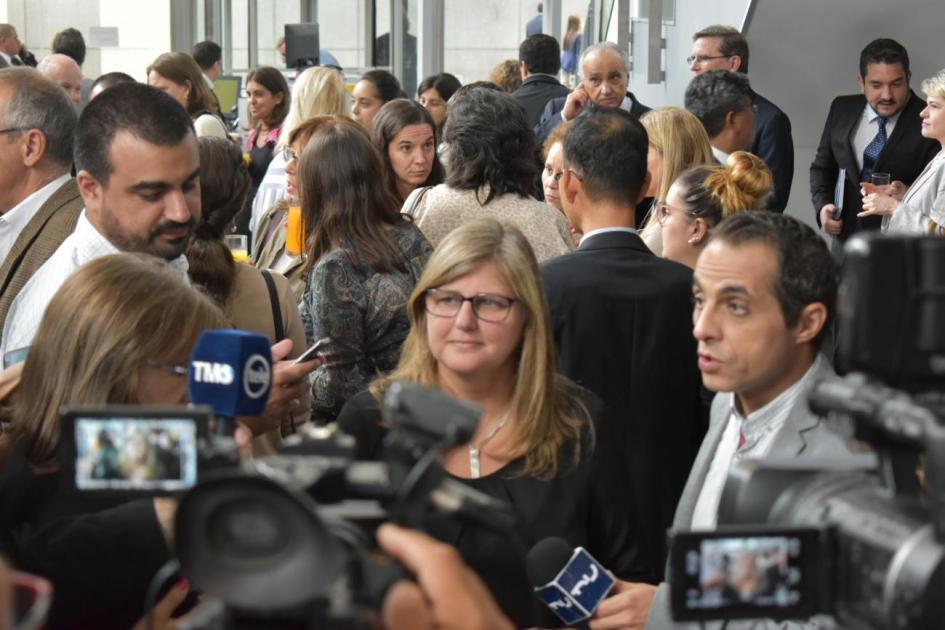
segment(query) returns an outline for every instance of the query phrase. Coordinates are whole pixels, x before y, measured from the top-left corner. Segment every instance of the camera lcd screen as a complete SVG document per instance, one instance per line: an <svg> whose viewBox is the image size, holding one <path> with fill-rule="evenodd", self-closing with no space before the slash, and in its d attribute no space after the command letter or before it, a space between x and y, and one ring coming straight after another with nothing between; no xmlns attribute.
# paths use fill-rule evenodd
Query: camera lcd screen
<svg viewBox="0 0 945 630"><path fill-rule="evenodd" d="M798 618L812 615L819 581L814 559L819 555L817 530L798 530L744 535L687 533L674 536L671 585L674 615L677 619L716 619L753 617Z"/></svg>
<svg viewBox="0 0 945 630"><path fill-rule="evenodd" d="M198 428L194 418L76 417L74 423L75 455L75 485L81 491L142 491L169 492L190 489L197 481Z"/></svg>

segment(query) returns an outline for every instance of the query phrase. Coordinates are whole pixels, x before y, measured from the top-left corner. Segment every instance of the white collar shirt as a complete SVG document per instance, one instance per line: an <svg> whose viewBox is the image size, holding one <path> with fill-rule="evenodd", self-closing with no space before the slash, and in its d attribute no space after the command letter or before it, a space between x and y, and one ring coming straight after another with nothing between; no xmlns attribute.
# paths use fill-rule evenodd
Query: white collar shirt
<svg viewBox="0 0 945 630"><path fill-rule="evenodd" d="M40 208L70 177L67 172L30 194L10 210L0 216L0 261L5 260L22 231Z"/></svg>
<svg viewBox="0 0 945 630"><path fill-rule="evenodd" d="M634 234L638 234L638 230L633 228L621 227L606 227L589 231L582 236L579 245L579 247L585 243L589 239L597 235L615 232L621 232Z"/></svg>
<svg viewBox="0 0 945 630"><path fill-rule="evenodd" d="M48 304L65 280L77 269L88 262L107 255L121 252L89 223L83 208L74 231L36 272L13 301L5 321L2 340L0 340L0 356L3 360L3 366L7 367L24 359L26 349L31 345ZM188 264L185 256L181 255L169 263L181 274L183 279L187 281Z"/></svg>
<svg viewBox="0 0 945 630"><path fill-rule="evenodd" d="M879 116L868 102L862 114L853 138L853 148L859 172L862 172L863 166L863 155L867 146L870 144L879 131ZM903 110L888 118L885 126L887 139L891 136L902 111Z"/></svg>
<svg viewBox="0 0 945 630"><path fill-rule="evenodd" d="M768 454L776 436L784 426L794 407L807 389L807 383L820 368L821 357L819 353L814 362L800 379L764 406L746 417L738 409L734 393L723 394L729 397L729 410L724 431L718 445L694 508L691 526L695 529L711 530L716 528L720 499L732 465L743 458L761 458ZM743 435L744 443L738 446Z"/></svg>
<svg viewBox="0 0 945 630"><path fill-rule="evenodd" d="M714 146L710 147L715 158L720 164L725 165L727 161L729 154Z"/></svg>

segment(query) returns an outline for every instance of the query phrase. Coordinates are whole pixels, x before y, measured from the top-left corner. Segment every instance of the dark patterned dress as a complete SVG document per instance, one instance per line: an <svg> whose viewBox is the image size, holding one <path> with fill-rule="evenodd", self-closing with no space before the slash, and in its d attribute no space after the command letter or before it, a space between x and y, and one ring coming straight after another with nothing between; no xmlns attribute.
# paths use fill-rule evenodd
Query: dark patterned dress
<svg viewBox="0 0 945 630"><path fill-rule="evenodd" d="M310 272L300 306L302 320L309 345L324 337L330 337L327 363L312 374L312 419L319 424L333 421L348 398L361 390L378 375L389 372L397 365L400 349L410 328L406 304L432 251L429 243L414 224L406 220L393 228L392 233L407 261L407 272L376 273L354 253L354 261L346 250L336 249L321 258Z"/></svg>

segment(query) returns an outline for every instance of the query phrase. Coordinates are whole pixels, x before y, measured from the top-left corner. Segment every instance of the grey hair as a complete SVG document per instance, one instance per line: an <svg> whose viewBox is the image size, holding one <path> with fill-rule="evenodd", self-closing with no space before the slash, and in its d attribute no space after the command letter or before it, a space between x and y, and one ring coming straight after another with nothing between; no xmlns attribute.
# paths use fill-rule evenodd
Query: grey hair
<svg viewBox="0 0 945 630"><path fill-rule="evenodd" d="M607 50L618 54L622 60L624 71L629 73L630 63L628 53L616 44L608 41L604 41L589 46L583 50L580 59L580 64L583 70L583 65L587 57L595 52Z"/></svg>
<svg viewBox="0 0 945 630"><path fill-rule="evenodd" d="M73 143L77 121L77 115L64 90L32 68L17 67L0 69L0 84L10 85L14 91L14 97L8 102L3 127L21 130L36 129L42 131L46 138L46 147L45 152L53 162L67 169L71 166Z"/></svg>

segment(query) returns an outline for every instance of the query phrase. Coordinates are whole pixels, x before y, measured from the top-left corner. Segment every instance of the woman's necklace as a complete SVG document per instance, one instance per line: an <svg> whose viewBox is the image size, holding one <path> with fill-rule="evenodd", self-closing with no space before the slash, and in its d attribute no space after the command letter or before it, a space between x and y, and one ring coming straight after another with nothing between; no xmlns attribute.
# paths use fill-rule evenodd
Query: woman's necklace
<svg viewBox="0 0 945 630"><path fill-rule="evenodd" d="M510 416L510 412L507 412L498 423L491 433L480 442L478 446L469 445L470 470L472 478L481 478L480 465L480 455L482 450L506 424Z"/></svg>

